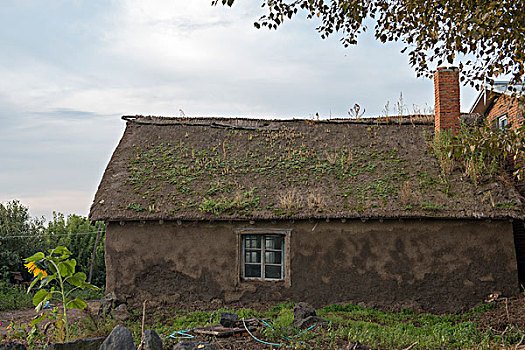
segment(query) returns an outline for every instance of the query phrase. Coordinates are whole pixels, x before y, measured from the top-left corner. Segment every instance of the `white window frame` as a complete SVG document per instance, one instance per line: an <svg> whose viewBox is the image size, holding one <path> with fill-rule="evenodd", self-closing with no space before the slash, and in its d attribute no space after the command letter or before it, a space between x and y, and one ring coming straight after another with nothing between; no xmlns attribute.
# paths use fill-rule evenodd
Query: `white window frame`
<svg viewBox="0 0 525 350"><path fill-rule="evenodd" d="M290 255L290 243L291 229L280 229L270 228L266 229L262 228L244 228L236 230L238 247L237 252L237 260L238 282L262 281L269 282L284 282L286 286L291 286ZM281 259L281 278L265 278L265 273L264 269L265 265L264 246L263 248L264 236L268 236L277 235L282 236ZM244 236L256 235L261 236L262 241L261 244L261 277L245 277L245 243Z"/></svg>
<svg viewBox="0 0 525 350"><path fill-rule="evenodd" d="M508 127L508 115L506 114L497 118L497 125L500 130L503 130Z"/></svg>

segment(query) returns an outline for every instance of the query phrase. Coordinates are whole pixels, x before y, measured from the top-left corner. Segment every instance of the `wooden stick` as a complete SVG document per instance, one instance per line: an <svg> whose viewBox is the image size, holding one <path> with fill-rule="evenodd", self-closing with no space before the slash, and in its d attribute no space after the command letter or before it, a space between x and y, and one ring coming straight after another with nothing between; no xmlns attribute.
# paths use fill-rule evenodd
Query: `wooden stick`
<svg viewBox="0 0 525 350"><path fill-rule="evenodd" d="M508 307L508 298L505 298L505 307L507 319L507 323L510 323L510 317Z"/></svg>
<svg viewBox="0 0 525 350"><path fill-rule="evenodd" d="M413 348L414 346L418 344L418 342L414 342L414 343L407 347L408 348L402 349L405 350L409 350Z"/></svg>
<svg viewBox="0 0 525 350"><path fill-rule="evenodd" d="M144 300L143 305L142 325L141 330L141 342L137 350L141 350L143 348L144 344L145 334L144 335L145 329L145 322L146 306L147 300Z"/></svg>

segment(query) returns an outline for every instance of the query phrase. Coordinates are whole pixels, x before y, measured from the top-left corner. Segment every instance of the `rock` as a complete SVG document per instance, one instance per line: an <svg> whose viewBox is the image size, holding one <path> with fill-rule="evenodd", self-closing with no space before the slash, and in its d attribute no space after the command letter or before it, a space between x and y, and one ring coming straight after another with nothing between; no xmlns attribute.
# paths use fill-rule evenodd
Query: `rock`
<svg viewBox="0 0 525 350"><path fill-rule="evenodd" d="M27 350L26 346L22 344L12 342L9 342L5 343L0 343L0 349L3 350Z"/></svg>
<svg viewBox="0 0 525 350"><path fill-rule="evenodd" d="M115 293L111 292L103 297L100 302L100 306L98 312L98 316L102 316L100 317L106 316L117 306L118 300Z"/></svg>
<svg viewBox="0 0 525 350"><path fill-rule="evenodd" d="M110 334L104 341L98 350L137 350L133 342L133 338L131 332L126 328L120 325L117 325Z"/></svg>
<svg viewBox="0 0 525 350"><path fill-rule="evenodd" d="M312 306L304 302L300 302L294 306L293 310L294 314L294 320L292 324L292 328L300 328L307 327L312 324L316 323L320 320L325 321L321 318L314 319L313 317L317 317L315 310Z"/></svg>
<svg viewBox="0 0 525 350"><path fill-rule="evenodd" d="M294 320L299 319L304 319L310 316L316 316L316 312L314 308L310 305L306 303L302 302L300 302L295 305L293 309L294 315Z"/></svg>
<svg viewBox="0 0 525 350"><path fill-rule="evenodd" d="M154 330L148 329L144 331L144 350L163 350L162 340L161 339L157 333Z"/></svg>
<svg viewBox="0 0 525 350"><path fill-rule="evenodd" d="M81 339L65 343L55 343L48 346L46 350L98 350L103 342L105 338L91 338Z"/></svg>
<svg viewBox="0 0 525 350"><path fill-rule="evenodd" d="M324 324L328 322L324 319L320 317L316 316L309 316L304 319L296 321L293 322L292 327L295 328L304 329L309 327L315 324Z"/></svg>
<svg viewBox="0 0 525 350"><path fill-rule="evenodd" d="M220 324L224 327L231 328L235 327L236 324L238 320L238 315L233 313L229 313L228 312L224 313L221 313L220 318Z"/></svg>
<svg viewBox="0 0 525 350"><path fill-rule="evenodd" d="M208 343L204 342L196 342L182 341L175 345L176 346L172 349L175 350L217 350L217 349Z"/></svg>
<svg viewBox="0 0 525 350"><path fill-rule="evenodd" d="M125 304L121 304L115 308L111 311L111 314L114 319L118 321L124 321L130 318L131 316L127 309L126 305Z"/></svg>

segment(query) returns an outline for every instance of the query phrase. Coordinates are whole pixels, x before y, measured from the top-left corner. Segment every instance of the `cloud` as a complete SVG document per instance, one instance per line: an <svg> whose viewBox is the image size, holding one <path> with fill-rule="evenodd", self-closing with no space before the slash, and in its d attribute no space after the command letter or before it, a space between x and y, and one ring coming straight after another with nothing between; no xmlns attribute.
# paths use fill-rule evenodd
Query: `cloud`
<svg viewBox="0 0 525 350"><path fill-rule="evenodd" d="M252 23L263 13L257 2L239 1L231 8L222 6L212 7L209 0L175 1L171 0L61 1L48 2L28 1L11 2L0 8L0 75L6 84L0 84L0 192L5 199L27 198L36 211L50 210L56 195L57 211L77 210L85 215L106 165L121 135L125 124L119 116L139 114L175 116L181 108L187 116L235 116L268 118L309 117L318 112L322 117L345 116L348 109L358 102L372 116L380 114L387 100L394 104L401 91L407 104L433 104L433 85L430 80L416 79L406 56L399 53L401 46L396 44L382 45L369 33L362 36L358 46L344 49L336 36L322 41L315 31L315 21L307 21L302 14L276 31L256 30ZM463 89L463 109L467 110L476 93Z"/></svg>
<svg viewBox="0 0 525 350"><path fill-rule="evenodd" d="M4 194L0 195L0 203L4 203L18 198L22 205L29 207L31 216L39 217L43 216L48 220L52 219L53 215L53 212L59 212L65 214L77 214L87 216L88 211L93 198L93 193L90 191L45 191L41 192L36 192L31 195Z"/></svg>
<svg viewBox="0 0 525 350"><path fill-rule="evenodd" d="M98 115L89 111L59 110L45 113L11 112L7 115L0 111L0 119L2 123L0 130L0 147L3 151L0 155L0 201L29 198L30 209L33 211L32 205L40 206L40 200L48 204L52 202L54 194L67 193L81 193L85 195L76 197L88 201L81 203L71 201L70 208L85 208L78 214L87 215L87 210L109 158L122 133L124 124L117 116ZM54 210L72 212L65 205ZM57 200L61 205L66 203L62 195ZM37 213L44 210L36 208Z"/></svg>

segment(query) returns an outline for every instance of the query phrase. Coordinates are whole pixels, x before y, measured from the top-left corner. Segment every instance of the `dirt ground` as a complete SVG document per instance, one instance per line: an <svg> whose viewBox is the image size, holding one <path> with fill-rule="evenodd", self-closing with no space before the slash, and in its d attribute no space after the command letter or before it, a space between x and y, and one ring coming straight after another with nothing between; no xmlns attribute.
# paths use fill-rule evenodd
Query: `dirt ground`
<svg viewBox="0 0 525 350"><path fill-rule="evenodd" d="M497 306L493 309L480 314L479 315L477 320L479 323L481 328L492 328L492 329L503 333L507 327L511 325L517 326L520 329L525 329L525 293L521 293L518 297L512 298L501 298L496 301Z"/></svg>
<svg viewBox="0 0 525 350"><path fill-rule="evenodd" d="M491 329L496 332L505 333L509 327L514 326L520 329L525 329L525 293L515 298L501 298L494 301L495 306L489 310L484 312L472 314L471 319L477 323L481 329ZM181 341L200 341L210 343L218 349L229 350L251 349L258 350L273 348L268 345L258 342L248 335L244 335L224 338L219 338L200 336L190 339L184 339L164 338L163 341L166 349L173 348L174 345ZM7 333L6 327L12 322L19 324L28 324L35 316L34 309L23 309L25 310L4 311L0 313L0 322L3 324L0 327L0 338L5 342ZM340 339L333 339L334 343L328 344L315 344L321 348L332 348L344 350L347 349L366 350L371 349L365 345L357 343L349 343ZM80 320L85 313L79 310L71 310L68 314L69 319L73 322ZM100 304L98 301L88 301L88 307L92 313L96 314ZM155 322L162 322L163 318L162 311L153 309L156 318ZM253 335L261 339L266 339L265 335L258 331L254 331ZM206 309L202 304L196 309ZM145 325L147 326L154 320L148 320ZM316 331L322 332L324 331L320 328Z"/></svg>

